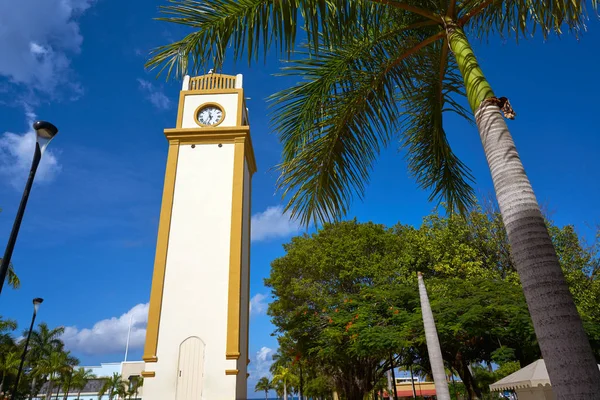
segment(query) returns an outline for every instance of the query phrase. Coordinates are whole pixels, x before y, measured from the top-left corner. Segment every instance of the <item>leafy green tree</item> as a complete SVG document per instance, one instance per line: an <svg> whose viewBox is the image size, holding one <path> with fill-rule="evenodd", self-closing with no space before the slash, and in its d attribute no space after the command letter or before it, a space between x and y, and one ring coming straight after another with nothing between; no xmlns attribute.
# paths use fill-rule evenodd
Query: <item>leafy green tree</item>
<svg viewBox="0 0 600 400"><path fill-rule="evenodd" d="M124 390L126 386L125 382L122 378L120 374L114 372L113 376L106 380L101 388L98 393L98 398L101 399L106 393L109 397L109 400L113 400L117 396L121 395Z"/></svg>
<svg viewBox="0 0 600 400"><path fill-rule="evenodd" d="M289 199L291 212L305 222L335 219L347 211L353 195L364 193L371 168L380 150L399 138L408 152L409 168L421 186L430 190L433 198L443 197L451 209L466 210L473 201L472 177L468 169L450 149L443 123L444 112L454 112L468 119L475 119L491 173L504 223L537 335L557 397L585 398L600 392L600 374L579 316L561 269L536 198L502 114L511 119L516 115L506 98L496 96L479 65L467 35L479 38L492 32L525 37L534 32L560 34L565 26L572 32L581 32L586 16L584 2L557 0L543 2L528 0L488 0L427 2L419 0L301 0L284 2L272 0L179 0L163 9L167 21L191 27L195 30L182 39L156 49L148 65L179 75L222 64L227 47L232 44L235 59L245 54L250 62L274 46L289 55L294 52L299 25L306 32L307 40L302 59L295 60L284 72L304 78L297 85L274 95L274 122L284 146L279 185ZM464 96L469 103L470 113L458 99Z"/></svg>
<svg viewBox="0 0 600 400"><path fill-rule="evenodd" d="M400 243L392 231L376 224L360 224L354 221L335 224L327 224L316 234L293 238L291 243L284 246L287 255L272 262L271 276L264 282L272 288L276 300L269 306L269 312L279 332L285 333L294 345L294 353L301 359L306 359L309 364L321 366L323 373L333 380L337 389L348 399L360 399L372 390L374 385L389 367L388 358L390 351L398 351L406 345L403 327L418 300L416 296L416 287L397 272L402 254L398 249Z"/></svg>
<svg viewBox="0 0 600 400"><path fill-rule="evenodd" d="M264 391L265 393L265 399L268 400L268 391L272 389L270 380L266 377L261 377L255 386L255 391Z"/></svg>

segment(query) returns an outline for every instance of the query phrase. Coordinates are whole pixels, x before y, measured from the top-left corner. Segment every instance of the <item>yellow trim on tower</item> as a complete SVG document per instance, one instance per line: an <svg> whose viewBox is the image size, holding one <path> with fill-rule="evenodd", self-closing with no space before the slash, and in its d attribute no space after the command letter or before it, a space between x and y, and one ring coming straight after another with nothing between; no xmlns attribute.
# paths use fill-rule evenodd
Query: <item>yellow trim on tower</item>
<svg viewBox="0 0 600 400"><path fill-rule="evenodd" d="M225 374L228 375L236 375L240 372L239 371L238 369L228 369L230 370L225 370Z"/></svg>
<svg viewBox="0 0 600 400"><path fill-rule="evenodd" d="M152 285L150 297L146 337L143 360L147 362L157 362L157 352L160 317L162 305L163 291L165 273L169 238L175 184L179 149L179 140L170 140L169 146L160 216Z"/></svg>
<svg viewBox="0 0 600 400"><path fill-rule="evenodd" d="M228 294L227 335L226 344L226 359L237 359L240 355L240 334L242 269L243 217L244 188L246 137L242 136L235 139L232 199L231 234L230 247L230 260Z"/></svg>
<svg viewBox="0 0 600 400"><path fill-rule="evenodd" d="M245 153L250 173L253 174L257 169L249 127L245 126L242 127L227 127L185 128L165 129L164 132L168 140L177 140L182 144L210 144L235 143L238 138L245 138L244 142L246 150Z"/></svg>
<svg viewBox="0 0 600 400"><path fill-rule="evenodd" d="M146 378L150 378L155 377L156 374L155 371L142 371L141 374L142 377Z"/></svg>

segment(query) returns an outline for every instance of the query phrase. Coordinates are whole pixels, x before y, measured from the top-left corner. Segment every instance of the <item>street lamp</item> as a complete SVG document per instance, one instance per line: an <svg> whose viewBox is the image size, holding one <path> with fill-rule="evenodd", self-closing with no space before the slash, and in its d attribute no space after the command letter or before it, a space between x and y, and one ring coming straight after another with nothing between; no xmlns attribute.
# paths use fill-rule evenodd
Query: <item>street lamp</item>
<svg viewBox="0 0 600 400"><path fill-rule="evenodd" d="M5 252L0 265L0 295L1 293L14 248L18 233L36 172L42 156L46 148L50 142L58 132L58 129L51 123L44 121L38 121L33 124L33 127L36 132L36 145L32 164L27 182L23 194L6 248Z"/></svg>
<svg viewBox="0 0 600 400"><path fill-rule="evenodd" d="M34 298L33 301L34 310L30 327L25 344L20 363L15 382L11 396L11 400L14 399L17 391L19 382L23 367L27 352L31 334L33 329L38 309L43 300L42 298Z"/></svg>

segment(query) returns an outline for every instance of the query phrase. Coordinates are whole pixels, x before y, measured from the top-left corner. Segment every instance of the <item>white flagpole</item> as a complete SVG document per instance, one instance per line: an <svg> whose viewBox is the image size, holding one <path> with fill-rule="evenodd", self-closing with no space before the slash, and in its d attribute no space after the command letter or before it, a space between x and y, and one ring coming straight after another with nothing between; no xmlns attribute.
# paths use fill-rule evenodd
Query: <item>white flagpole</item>
<svg viewBox="0 0 600 400"><path fill-rule="evenodd" d="M133 316L130 316L130 321L129 325L127 338L126 345L124 361L125 362L127 361L128 351L130 340L130 336L132 324Z"/></svg>

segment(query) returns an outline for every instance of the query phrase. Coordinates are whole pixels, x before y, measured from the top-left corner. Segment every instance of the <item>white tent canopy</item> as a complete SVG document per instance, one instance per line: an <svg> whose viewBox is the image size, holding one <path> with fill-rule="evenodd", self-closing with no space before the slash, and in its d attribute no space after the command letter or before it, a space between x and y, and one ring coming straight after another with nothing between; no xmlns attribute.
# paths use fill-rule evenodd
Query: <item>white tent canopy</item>
<svg viewBox="0 0 600 400"><path fill-rule="evenodd" d="M550 388L551 384L544 361L543 359L539 359L508 376L490 385L490 391L496 391L513 390L533 388Z"/></svg>
<svg viewBox="0 0 600 400"><path fill-rule="evenodd" d="M495 391L514 390L518 388L528 388L542 386L550 386L550 382L545 363L543 359L539 359L521 369L490 385L490 390Z"/></svg>

